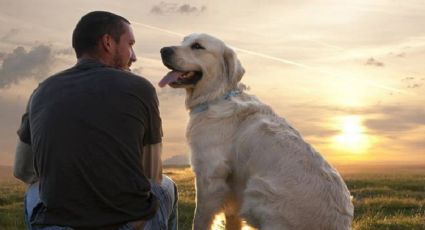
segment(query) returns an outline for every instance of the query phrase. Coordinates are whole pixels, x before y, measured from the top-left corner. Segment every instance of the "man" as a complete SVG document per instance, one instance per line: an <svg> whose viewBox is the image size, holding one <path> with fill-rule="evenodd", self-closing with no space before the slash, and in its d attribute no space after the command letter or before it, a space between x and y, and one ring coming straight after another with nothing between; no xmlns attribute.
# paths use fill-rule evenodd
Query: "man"
<svg viewBox="0 0 425 230"><path fill-rule="evenodd" d="M162 175L162 167L160 155L162 133L156 93L154 88L147 80L131 73L129 69L136 58L133 48L135 41L129 21L122 17L108 12L96 11L83 16L74 29L72 41L78 61L76 65L45 80L33 93L28 104L27 113L23 116L20 130L15 163L15 176L27 183L31 184L26 195L25 207L30 229L177 229L177 195L175 184L167 177Z"/></svg>

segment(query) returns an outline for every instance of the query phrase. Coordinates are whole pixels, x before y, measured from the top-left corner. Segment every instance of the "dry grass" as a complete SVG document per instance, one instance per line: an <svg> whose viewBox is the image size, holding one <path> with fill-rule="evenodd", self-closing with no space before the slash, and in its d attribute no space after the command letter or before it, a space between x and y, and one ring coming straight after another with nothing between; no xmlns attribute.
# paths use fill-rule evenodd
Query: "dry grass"
<svg viewBox="0 0 425 230"><path fill-rule="evenodd" d="M425 174L421 173L385 174L379 174L347 174L344 178L354 198L355 212L355 217L353 225L354 229L359 230L421 230L425 229ZM14 230L25 229L23 218L23 208L22 201L25 190L25 186L21 183L15 180L2 181L0 187L0 230ZM168 175L177 183L179 191L179 230L190 230L195 206L194 176L190 168L175 168L167 168L163 171ZM216 225L216 229L222 229L223 221L217 218Z"/></svg>
<svg viewBox="0 0 425 230"><path fill-rule="evenodd" d="M25 229L24 221L23 208L23 197L25 192L26 186L22 183L16 180L8 180L1 183L0 188L0 230L10 230Z"/></svg>
<svg viewBox="0 0 425 230"><path fill-rule="evenodd" d="M414 173L407 173L397 174L385 173L377 174L352 173L344 177L344 178L354 198L355 214L353 228L356 230L421 230L425 229L425 173ZM165 171L176 181L179 186L180 205L179 212L179 229L186 230L191 229L191 223L193 216L195 194L193 185L194 177L192 171L188 168L169 168ZM223 222L220 218L216 219L216 229L222 229Z"/></svg>

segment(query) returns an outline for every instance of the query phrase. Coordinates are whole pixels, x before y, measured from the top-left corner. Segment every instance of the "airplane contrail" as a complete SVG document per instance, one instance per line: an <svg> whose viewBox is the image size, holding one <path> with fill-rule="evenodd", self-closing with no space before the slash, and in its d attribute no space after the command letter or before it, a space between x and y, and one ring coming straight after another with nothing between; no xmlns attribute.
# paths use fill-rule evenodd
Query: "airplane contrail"
<svg viewBox="0 0 425 230"><path fill-rule="evenodd" d="M312 39L304 38L300 38L298 39L303 40L318 44L319 45L330 48L335 49L342 51L346 49L338 46L332 45L322 41Z"/></svg>
<svg viewBox="0 0 425 230"><path fill-rule="evenodd" d="M260 57L267 59L272 60L286 64L291 65L308 70L318 72L340 79L341 74L331 72L320 69L316 67L311 66L301 63L292 61L287 59L276 57L269 55L249 50L240 48L233 46L229 46L236 51L237 51ZM358 82L364 83L364 84L382 89L401 93L406 94L410 94L403 90L398 89L380 84L378 84L372 81L360 80L355 80ZM154 26L141 23L137 22L132 22L132 24L145 27L146 28L182 37L186 36L186 35L173 31Z"/></svg>
<svg viewBox="0 0 425 230"><path fill-rule="evenodd" d="M269 55L264 54L253 51L248 50L235 47L232 46L233 49L239 51L253 55L276 61L287 64L296 66L304 69L322 73L339 79L342 74L335 73L323 70L315 67L309 66L304 64L291 61L286 59L274 57ZM360 80L356 80L357 82L361 82L367 85L376 87L381 89L398 92L400 93L409 94L406 91L378 84L372 81Z"/></svg>
<svg viewBox="0 0 425 230"><path fill-rule="evenodd" d="M158 31L167 33L179 36L179 37L183 37L186 35L183 35L183 34L172 31L157 27L141 23L137 22L132 22L132 24L133 24L145 27L151 29L156 30Z"/></svg>

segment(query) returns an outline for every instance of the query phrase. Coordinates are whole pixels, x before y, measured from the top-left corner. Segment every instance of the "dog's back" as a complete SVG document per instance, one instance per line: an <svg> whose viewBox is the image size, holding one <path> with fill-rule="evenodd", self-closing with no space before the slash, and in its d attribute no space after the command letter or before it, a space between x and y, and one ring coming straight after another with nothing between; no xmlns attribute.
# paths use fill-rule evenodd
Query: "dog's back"
<svg viewBox="0 0 425 230"><path fill-rule="evenodd" d="M219 129L225 130L228 137L220 143L231 147L228 152L223 155L228 158L224 162L229 162L232 179L228 181L239 199L240 205L240 214L252 226L263 229L266 225L286 227L290 229L350 229L353 213L353 208L348 189L339 174L324 160L322 156L303 140L300 134L283 119L277 116L270 107L260 102L254 97L243 94L229 101L225 101L211 106L208 112L202 115L203 129L210 130L205 120L211 120L211 124L217 125L222 124Z"/></svg>

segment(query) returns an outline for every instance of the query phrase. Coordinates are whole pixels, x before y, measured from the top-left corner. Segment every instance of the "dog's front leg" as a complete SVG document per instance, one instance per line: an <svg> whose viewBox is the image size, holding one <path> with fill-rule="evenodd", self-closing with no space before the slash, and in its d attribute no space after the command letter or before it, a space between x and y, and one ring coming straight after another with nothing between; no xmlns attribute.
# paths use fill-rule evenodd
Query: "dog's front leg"
<svg viewBox="0 0 425 230"><path fill-rule="evenodd" d="M193 223L193 230L209 230L216 213L222 209L223 203L228 195L230 190L226 182L227 175L224 175L222 171L219 173L215 173L211 175L201 175L197 174L196 181L196 204L195 215Z"/></svg>
<svg viewBox="0 0 425 230"><path fill-rule="evenodd" d="M225 214L226 225L225 228L227 230L240 230L242 227L242 221L240 217L236 215L231 215Z"/></svg>
<svg viewBox="0 0 425 230"><path fill-rule="evenodd" d="M240 217L239 218L239 213L240 207L238 202L233 192L233 196L229 197L228 198L225 205L224 209L225 219L225 229L228 230L241 230L242 226L242 221Z"/></svg>

